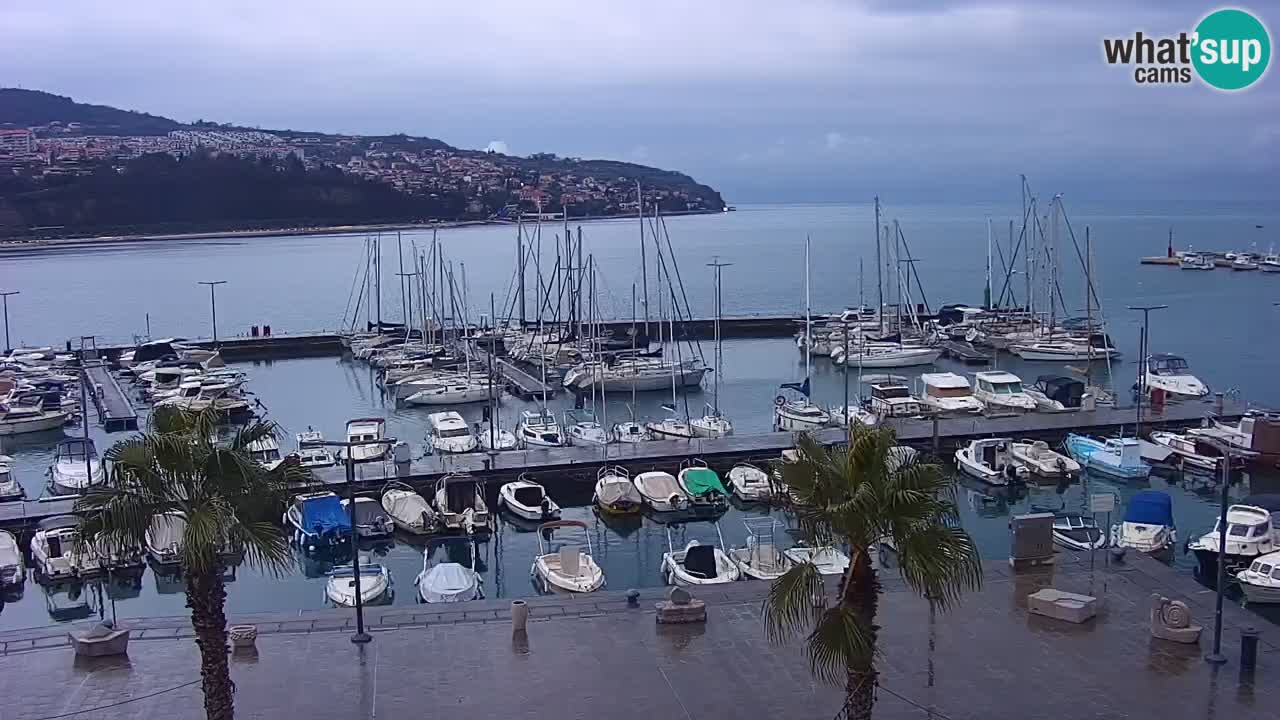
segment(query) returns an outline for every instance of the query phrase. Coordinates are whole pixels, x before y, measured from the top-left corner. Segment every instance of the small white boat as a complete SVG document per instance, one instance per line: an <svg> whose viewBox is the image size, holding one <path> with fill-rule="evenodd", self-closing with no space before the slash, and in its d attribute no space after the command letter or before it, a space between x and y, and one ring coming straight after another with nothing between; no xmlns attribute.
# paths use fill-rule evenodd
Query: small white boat
<svg viewBox="0 0 1280 720"><path fill-rule="evenodd" d="M482 425L482 428L476 437L480 448L486 451L509 451L518 449L519 445L516 436L508 430L500 428L491 429Z"/></svg>
<svg viewBox="0 0 1280 720"><path fill-rule="evenodd" d="M749 518L743 520L747 530L746 542L743 547L730 549L729 555L742 574L748 578L763 580L774 580L786 573L795 563L777 548L775 540L776 532L780 525L777 520L770 518Z"/></svg>
<svg viewBox="0 0 1280 720"><path fill-rule="evenodd" d="M1280 494L1254 494L1229 507L1226 516L1226 532L1227 544L1224 561L1228 571L1249 566L1253 560L1267 554L1280 550ZM1215 521L1214 528L1188 543L1187 548L1196 555L1199 575L1203 578L1217 577L1217 565L1220 560L1220 523Z"/></svg>
<svg viewBox="0 0 1280 720"><path fill-rule="evenodd" d="M1037 409L1036 401L1023 390L1022 381L1018 376L1002 371L985 371L975 373L975 396L986 405L989 410L1004 412L1030 412Z"/></svg>
<svg viewBox="0 0 1280 720"><path fill-rule="evenodd" d="M14 535L6 531L0 530L0 588L21 586L25 578L25 567L21 550Z"/></svg>
<svg viewBox="0 0 1280 720"><path fill-rule="evenodd" d="M13 459L6 455L0 455L0 502L5 502L17 500L22 500L25 496L25 491L13 474Z"/></svg>
<svg viewBox="0 0 1280 720"><path fill-rule="evenodd" d="M519 445L524 448L541 448L560 447L565 444L564 435L558 422L551 413L544 409L540 411L523 411L515 432Z"/></svg>
<svg viewBox="0 0 1280 720"><path fill-rule="evenodd" d="M633 421L626 421L614 425L613 432L614 438L620 443L637 443L651 441L653 438L646 425Z"/></svg>
<svg viewBox="0 0 1280 720"><path fill-rule="evenodd" d="M905 385L892 382L874 383L870 385L870 397L868 401L871 412L879 418L895 418L914 417L921 414L923 410L922 402L912 395L909 388Z"/></svg>
<svg viewBox="0 0 1280 720"><path fill-rule="evenodd" d="M1269 604L1280 603L1280 552L1272 552L1257 558L1245 569L1238 572L1236 577L1248 603L1261 604Z"/></svg>
<svg viewBox="0 0 1280 720"><path fill-rule="evenodd" d="M780 395L775 398L774 413L774 430L789 432L808 432L826 427L831 421L831 415L827 411L811 402L807 397L788 401L784 396Z"/></svg>
<svg viewBox="0 0 1280 720"><path fill-rule="evenodd" d="M388 452L388 445L380 442L374 442L384 440L385 428L385 418L359 418L348 421L346 427L347 441L351 443L368 442L369 444L351 446L348 450L350 458L355 462L372 462L384 459Z"/></svg>
<svg viewBox="0 0 1280 720"><path fill-rule="evenodd" d="M603 512L613 515L621 515L637 513L642 509L644 500L631 479L627 469L619 466L602 467L598 472L593 499L593 503Z"/></svg>
<svg viewBox="0 0 1280 720"><path fill-rule="evenodd" d="M1067 455L1054 451L1043 441L1013 441L1008 449L1014 463L1027 470L1030 474L1052 479L1075 476L1080 472L1081 466L1077 461Z"/></svg>
<svg viewBox="0 0 1280 720"><path fill-rule="evenodd" d="M733 582L739 579L741 574L737 566L724 550L724 542L717 522L715 526L720 546L702 544L696 540L690 540L682 550L675 550L671 534L671 528L667 526L668 552L663 555L662 573L667 585L689 586L719 584Z"/></svg>
<svg viewBox="0 0 1280 720"><path fill-rule="evenodd" d="M247 445L246 450L251 459L268 471L276 469L283 461L279 445L273 437L264 437Z"/></svg>
<svg viewBox="0 0 1280 720"><path fill-rule="evenodd" d="M52 488L56 494L83 494L92 486L102 484L105 478L104 470L93 441L86 438L75 438L60 441L55 451L55 460L51 468Z"/></svg>
<svg viewBox="0 0 1280 720"><path fill-rule="evenodd" d="M472 452L478 447L478 441L465 421L460 414L454 411L438 412L427 416L428 433L427 438L434 452L448 454Z"/></svg>
<svg viewBox="0 0 1280 720"><path fill-rule="evenodd" d="M185 514L179 511L175 511L154 515L145 534L145 546L148 557L156 564L162 566L172 566L181 564L184 534L187 524Z"/></svg>
<svg viewBox="0 0 1280 720"><path fill-rule="evenodd" d="M658 440L690 440L696 437L690 423L673 415L658 422L651 422L646 425L646 429L651 438Z"/></svg>
<svg viewBox="0 0 1280 720"><path fill-rule="evenodd" d="M353 530L348 513L343 507L337 495L327 490L298 494L285 512L282 524L294 527L294 541L307 552L330 550L344 546L350 542Z"/></svg>
<svg viewBox="0 0 1280 720"><path fill-rule="evenodd" d="M1232 259L1230 267L1234 271L1245 271L1258 270L1259 266L1258 262L1254 260L1253 256L1248 253L1239 253Z"/></svg>
<svg viewBox="0 0 1280 720"><path fill-rule="evenodd" d="M1056 361L1101 360L1118 358L1121 353L1113 347L1096 347L1091 341L1067 339L1069 340L1049 340L1026 343L1016 343L1010 346L1009 351L1025 361Z"/></svg>
<svg viewBox="0 0 1280 720"><path fill-rule="evenodd" d="M1280 272L1280 255L1272 254L1267 254L1259 263L1260 269L1264 272Z"/></svg>
<svg viewBox="0 0 1280 720"><path fill-rule="evenodd" d="M1141 446L1138 440L1131 438L1110 438L1100 441L1093 438L1072 433L1068 435L1065 444L1071 455L1083 466L1094 471L1122 479L1146 479L1150 474L1152 468L1141 460Z"/></svg>
<svg viewBox="0 0 1280 720"><path fill-rule="evenodd" d="M590 537L587 524L577 521L556 521L540 524L537 534L539 549L531 570L531 575L541 586L543 592L589 593L601 588L605 582L604 573L593 558ZM581 529L587 552L582 552L582 545L564 544L554 551L548 551L555 530L569 527Z"/></svg>
<svg viewBox="0 0 1280 720"><path fill-rule="evenodd" d="M974 394L968 379L955 373L945 372L941 373L925 373L919 376L923 390L919 401L927 408L943 414L973 414L982 412L984 405Z"/></svg>
<svg viewBox="0 0 1280 720"><path fill-rule="evenodd" d="M1204 254L1189 252L1183 252L1179 260L1179 265L1182 270L1213 270L1216 266L1212 257Z"/></svg>
<svg viewBox="0 0 1280 720"><path fill-rule="evenodd" d="M490 399L491 390L487 381L467 381L463 381L434 385L418 391L404 398L403 402L412 405L455 405L486 401Z"/></svg>
<svg viewBox="0 0 1280 720"><path fill-rule="evenodd" d="M560 508L547 494L543 486L527 478L527 474L523 474L515 481L503 484L499 489L498 498L499 509L503 508L521 518L534 521L545 521L557 519L560 515Z"/></svg>
<svg viewBox="0 0 1280 720"><path fill-rule="evenodd" d="M814 547L804 544L799 544L784 551L784 555L794 563L813 563L821 575L843 575L847 570L850 564L849 556L834 546L829 545L818 547Z"/></svg>
<svg viewBox="0 0 1280 720"><path fill-rule="evenodd" d="M361 605L377 604L388 597L392 584L391 572L381 563L372 563L370 557L362 557L360 561L358 589ZM328 581L326 585L326 598L336 607L352 607L356 606L357 585L354 566L349 564L336 567L328 573Z"/></svg>
<svg viewBox="0 0 1280 720"><path fill-rule="evenodd" d="M661 471L651 471L638 474L634 479L634 486L649 507L656 512L668 512L686 510L689 505L689 499L680 488L676 478L669 473Z"/></svg>
<svg viewBox="0 0 1280 720"><path fill-rule="evenodd" d="M1176 530L1172 513L1172 500L1168 493L1155 490L1145 490L1137 493L1128 501L1122 521L1111 528L1111 541L1113 546L1151 554L1171 553L1176 543Z"/></svg>
<svg viewBox="0 0 1280 720"><path fill-rule="evenodd" d="M31 541L30 548L34 569L44 579L54 579L93 574L101 569L100 562L93 553L85 552L79 547L78 518L68 515L49 517L40 521Z"/></svg>
<svg viewBox="0 0 1280 720"><path fill-rule="evenodd" d="M44 409L41 404L27 405L11 404L0 399L0 436L9 436L49 431L60 428L70 419L70 414L60 409Z"/></svg>
<svg viewBox="0 0 1280 720"><path fill-rule="evenodd" d="M962 472L989 484L998 485L1006 485L1012 480L1024 478L1029 474L1029 470L1016 464L1010 450L1011 440L1007 438L986 438L971 441L957 450L954 455L957 465Z"/></svg>
<svg viewBox="0 0 1280 720"><path fill-rule="evenodd" d="M384 487L381 499L381 505L397 528L413 534L425 534L431 532L436 524L436 514L426 499L406 484L398 482L391 482Z"/></svg>
<svg viewBox="0 0 1280 720"><path fill-rule="evenodd" d="M330 467L337 464L337 459L328 448L313 444L323 442L323 434L309 428L306 432L298 433L296 437L298 448L294 455L301 467L310 468Z"/></svg>
<svg viewBox="0 0 1280 720"><path fill-rule="evenodd" d="M734 429L731 421L708 404L705 416L690 419L690 424L694 436L702 438L721 438L733 435Z"/></svg>
<svg viewBox="0 0 1280 720"><path fill-rule="evenodd" d="M1149 392L1160 390L1173 399L1202 397L1209 394L1209 388L1198 378L1190 372L1188 362L1180 356L1167 353L1159 353L1148 356L1145 365L1145 384Z"/></svg>
<svg viewBox="0 0 1280 720"><path fill-rule="evenodd" d="M470 567L455 562L445 562L431 565L430 559L432 548L424 553L424 568L415 579L419 600L428 603L451 603L468 601L483 597L480 577L474 570L476 551L473 545L469 548L471 563Z"/></svg>
<svg viewBox="0 0 1280 720"><path fill-rule="evenodd" d="M387 511L381 506L380 502L369 497L356 496L354 513L351 512L350 499L342 498L341 503L343 508L349 515L353 514L355 532L359 538L384 538L389 537L393 534L395 525L393 519Z"/></svg>
<svg viewBox="0 0 1280 720"><path fill-rule="evenodd" d="M728 494L717 473L710 469L705 462L699 459L693 459L683 463L678 475L678 484L689 500L689 509L718 511L726 509L728 505Z"/></svg>
<svg viewBox="0 0 1280 720"><path fill-rule="evenodd" d="M600 446L607 445L611 440L608 430L599 423L592 420L585 420L572 423L567 426L567 434L571 445L578 446Z"/></svg>
<svg viewBox="0 0 1280 720"><path fill-rule="evenodd" d="M1071 550L1083 551L1105 548L1108 542L1107 536L1097 525L1093 518L1072 514L1065 514L1055 517L1052 528L1053 539L1055 543Z"/></svg>
<svg viewBox="0 0 1280 720"><path fill-rule="evenodd" d="M843 406L833 406L828 410L833 423L837 426L850 427L855 423L869 427L879 425L880 419L875 413L859 405L852 405L847 408Z"/></svg>
<svg viewBox="0 0 1280 720"><path fill-rule="evenodd" d="M1193 435L1183 434L1165 431L1153 431L1150 436L1151 442L1169 448L1180 460L1185 465L1193 468L1212 472L1216 472L1221 466L1222 459L1221 455L1210 456L1199 452L1200 448Z"/></svg>
<svg viewBox="0 0 1280 720"><path fill-rule="evenodd" d="M491 520L480 483L470 476L464 475L448 475L437 481L434 499L437 515L441 525L445 530L466 532L468 534L491 531Z"/></svg>
<svg viewBox="0 0 1280 720"><path fill-rule="evenodd" d="M739 463L729 470L727 477L728 483L731 493L740 500L744 502L767 502L772 497L773 487L769 474L758 467L749 463Z"/></svg>

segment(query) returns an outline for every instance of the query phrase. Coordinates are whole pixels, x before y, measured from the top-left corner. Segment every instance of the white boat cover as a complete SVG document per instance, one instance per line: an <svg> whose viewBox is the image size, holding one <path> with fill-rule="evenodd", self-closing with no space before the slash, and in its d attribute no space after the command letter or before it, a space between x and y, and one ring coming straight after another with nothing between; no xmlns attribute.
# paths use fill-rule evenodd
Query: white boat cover
<svg viewBox="0 0 1280 720"><path fill-rule="evenodd" d="M458 563L442 563L432 567L419 577L418 587L422 599L429 603L461 602L475 599L478 590L476 574Z"/></svg>
<svg viewBox="0 0 1280 720"><path fill-rule="evenodd" d="M599 500L606 504L612 505L624 501L628 501L639 504L643 501L639 492L628 479L617 476L611 476L599 485L597 493Z"/></svg>
<svg viewBox="0 0 1280 720"><path fill-rule="evenodd" d="M433 521L434 513L427 501L419 494L408 491L402 491L390 490L383 495L383 506L391 515L405 524L414 525L420 524L424 527L430 527Z"/></svg>

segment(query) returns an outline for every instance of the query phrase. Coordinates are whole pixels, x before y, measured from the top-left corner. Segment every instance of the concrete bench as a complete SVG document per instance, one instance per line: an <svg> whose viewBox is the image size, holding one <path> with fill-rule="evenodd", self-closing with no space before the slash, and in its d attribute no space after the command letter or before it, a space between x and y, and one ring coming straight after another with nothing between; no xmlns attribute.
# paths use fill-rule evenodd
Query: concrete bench
<svg viewBox="0 0 1280 720"><path fill-rule="evenodd" d="M1067 592L1051 588L1046 588L1027 596L1028 608L1031 613L1078 624L1086 622L1094 617L1097 611L1097 601L1095 597Z"/></svg>
<svg viewBox="0 0 1280 720"><path fill-rule="evenodd" d="M130 629L116 629L109 621L95 625L84 633L68 633L76 655L82 657L101 657L127 654L127 649L130 637Z"/></svg>

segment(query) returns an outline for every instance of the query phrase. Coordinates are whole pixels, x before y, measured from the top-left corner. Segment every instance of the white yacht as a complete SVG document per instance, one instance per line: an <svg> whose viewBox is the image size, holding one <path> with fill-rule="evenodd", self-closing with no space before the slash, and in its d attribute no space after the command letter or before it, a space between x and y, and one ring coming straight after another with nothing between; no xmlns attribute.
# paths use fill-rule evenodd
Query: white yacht
<svg viewBox="0 0 1280 720"><path fill-rule="evenodd" d="M268 471L273 470L280 466L283 461L278 442L272 437L264 437L249 444L246 449L251 459Z"/></svg>
<svg viewBox="0 0 1280 720"><path fill-rule="evenodd" d="M1257 558L1246 568L1237 572L1236 577L1244 594L1247 603L1260 604L1269 604L1280 603L1280 552L1272 552Z"/></svg>
<svg viewBox="0 0 1280 720"><path fill-rule="evenodd" d="M55 493L67 495L82 494L92 486L102 484L105 478L105 472L92 440L87 438L76 438L60 441L56 449L54 463L51 467L51 478L52 488Z"/></svg>
<svg viewBox="0 0 1280 720"><path fill-rule="evenodd" d="M1179 260L1179 265L1182 270L1213 270L1216 265L1212 256L1199 253L1183 252Z"/></svg>
<svg viewBox="0 0 1280 720"><path fill-rule="evenodd" d="M515 433L521 448L543 448L560 447L565 444L564 435L560 425L553 414L544 408L540 411L522 411Z"/></svg>
<svg viewBox="0 0 1280 720"><path fill-rule="evenodd" d="M1248 566L1254 559L1280 549L1280 494L1254 494L1227 509L1227 544L1225 561L1228 570ZM1196 554L1200 576L1207 578L1216 577L1219 554L1219 539L1220 529L1216 521L1214 528L1189 543L1187 548Z"/></svg>
<svg viewBox="0 0 1280 720"><path fill-rule="evenodd" d="M34 568L44 579L51 579L92 574L101 569L99 559L91 552L86 552L80 546L78 530L78 518L68 515L49 517L40 521L31 541L30 548Z"/></svg>
<svg viewBox="0 0 1280 720"><path fill-rule="evenodd" d="M731 421L711 405L707 405L704 416L691 419L689 423L694 435L701 438L719 438L731 436L733 432L733 425Z"/></svg>
<svg viewBox="0 0 1280 720"><path fill-rule="evenodd" d="M593 388L608 393L661 391L672 389L673 380L677 387L691 388L700 386L708 369L696 360L674 362L651 358L632 357L622 359L612 366L600 361L591 361L574 366L566 372L562 383L565 387L578 392L590 392Z"/></svg>
<svg viewBox="0 0 1280 720"><path fill-rule="evenodd" d="M922 411L922 404L920 400L913 396L907 386L895 383L875 383L870 386L871 393L868 401L871 412L879 418L891 418L912 417L920 415Z"/></svg>
<svg viewBox="0 0 1280 720"><path fill-rule="evenodd" d="M1027 469L1016 464L1010 451L1011 440L1007 438L985 438L971 441L957 450L954 455L958 468L966 474L993 485L1007 485L1011 479L1025 478L1029 473Z"/></svg>
<svg viewBox="0 0 1280 720"><path fill-rule="evenodd" d="M500 509L504 509L522 519L536 521L548 521L560 518L560 507L547 493L542 485L528 478L527 474L523 474L515 481L506 483L499 487L498 504Z"/></svg>
<svg viewBox="0 0 1280 720"><path fill-rule="evenodd" d="M6 502L16 500L21 500L25 498L25 492L22 486L17 481L13 473L13 459L6 455L0 455L0 502Z"/></svg>
<svg viewBox="0 0 1280 720"><path fill-rule="evenodd" d="M982 413L984 404L974 396L972 388L966 377L950 372L941 373L925 373L919 376L923 390L920 400L925 407L942 414L967 414Z"/></svg>
<svg viewBox="0 0 1280 720"><path fill-rule="evenodd" d="M1111 541L1113 546L1131 549L1154 555L1170 553L1176 544L1176 530L1172 513L1172 501L1168 493L1156 490L1142 490L1128 500L1122 521L1111 528Z"/></svg>
<svg viewBox="0 0 1280 720"><path fill-rule="evenodd" d="M1079 474L1081 470L1080 464L1068 455L1052 450L1045 441L1024 440L1012 442L1009 447L1009 452L1015 464L1026 469L1029 473L1043 478L1054 479L1073 477Z"/></svg>
<svg viewBox="0 0 1280 720"><path fill-rule="evenodd" d="M1037 409L1036 401L1023 390L1022 381L1018 376L1002 371L980 371L975 374L975 388L974 395L991 410L1006 412L1029 412Z"/></svg>
<svg viewBox="0 0 1280 720"><path fill-rule="evenodd" d="M428 434L427 438L433 451L437 453L451 454L471 452L477 449L478 441L465 421L460 414L454 411L447 411L427 415Z"/></svg>
<svg viewBox="0 0 1280 720"><path fill-rule="evenodd" d="M1145 366L1145 383L1149 392L1159 390L1174 398L1197 398L1209 394L1209 388L1198 378L1192 374L1185 359L1177 355L1166 353L1158 353L1148 356Z"/></svg>
<svg viewBox="0 0 1280 720"><path fill-rule="evenodd" d="M310 468L330 467L338 463L335 456L328 448L311 444L323 442L323 434L310 428L306 432L298 433L296 437L298 448L294 455L301 467Z"/></svg>
<svg viewBox="0 0 1280 720"><path fill-rule="evenodd" d="M828 411L832 419L832 423L838 427L850 427L855 423L869 427L877 425L881 419L875 413L859 405L855 404L847 407L840 405L832 406Z"/></svg>
<svg viewBox="0 0 1280 720"><path fill-rule="evenodd" d="M1153 431L1150 436L1151 442L1169 448L1184 466L1209 472L1215 472L1219 470L1223 461L1221 454L1207 446L1203 448L1206 452L1201 452L1202 448L1196 441L1197 435L1189 433L1183 434L1167 431Z"/></svg>
<svg viewBox="0 0 1280 720"><path fill-rule="evenodd" d="M869 369L899 368L933 364L943 354L941 349L923 346L897 345L886 346L866 345L860 347L857 352L850 351L850 356L846 358L842 347L834 348L831 355L834 364L839 365L858 366Z"/></svg>
<svg viewBox="0 0 1280 720"><path fill-rule="evenodd" d="M1121 353L1112 346L1098 347L1085 340L1066 339L1062 340L1049 340L1027 343L1016 343L1010 346L1009 351L1025 361L1049 361L1053 362L1087 360L1101 360L1118 358Z"/></svg>
<svg viewBox="0 0 1280 720"><path fill-rule="evenodd" d="M646 424L646 429L651 437L656 440L689 440L695 437L693 429L689 422L677 416L673 406L668 405L663 407L671 414L660 422L651 422Z"/></svg>
<svg viewBox="0 0 1280 720"><path fill-rule="evenodd" d="M577 446L600 446L607 445L611 440L608 429L593 419L579 420L566 412L565 422L569 444Z"/></svg>
<svg viewBox="0 0 1280 720"><path fill-rule="evenodd" d="M480 449L487 451L508 451L518 449L519 443L514 433L500 427L491 428L486 426L482 423L481 431L476 436Z"/></svg>
<svg viewBox="0 0 1280 720"><path fill-rule="evenodd" d="M1239 253L1232 259L1230 267L1234 271L1244 271L1259 270L1259 264L1250 253Z"/></svg>
<svg viewBox="0 0 1280 720"><path fill-rule="evenodd" d="M69 420L71 414L59 408L47 410L39 403L25 405L0 399L0 436L9 436L48 431L60 428Z"/></svg>
<svg viewBox="0 0 1280 720"><path fill-rule="evenodd" d="M388 452L388 445L377 441L385 440L385 420L381 418L358 418L346 422L346 433L347 441L351 443L364 442L370 442L364 445L354 445L348 448L349 457L355 462L369 462L383 460Z"/></svg>
<svg viewBox="0 0 1280 720"><path fill-rule="evenodd" d="M432 386L421 390L404 398L404 403L412 405L452 405L482 402L489 400L491 390L488 379L476 379L464 380Z"/></svg>

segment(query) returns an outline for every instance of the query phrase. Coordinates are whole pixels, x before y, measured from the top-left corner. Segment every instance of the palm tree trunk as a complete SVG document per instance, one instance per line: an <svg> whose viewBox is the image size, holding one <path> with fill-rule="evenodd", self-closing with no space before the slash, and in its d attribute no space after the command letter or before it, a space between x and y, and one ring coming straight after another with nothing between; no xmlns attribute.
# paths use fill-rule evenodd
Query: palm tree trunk
<svg viewBox="0 0 1280 720"><path fill-rule="evenodd" d="M850 657L847 675L844 714L850 720L871 720L874 703L877 674L874 664L874 653L877 643L878 627L875 623L880 587L876 572L866 551L857 551L847 577L842 584L839 602L844 606L852 609L868 632L872 652L864 657Z"/></svg>
<svg viewBox="0 0 1280 720"><path fill-rule="evenodd" d="M192 621L197 643L201 654L201 671L205 710L207 720L234 720L233 698L234 686L230 678L228 659L228 637L224 607L226 592L221 574L216 568L205 574L187 574L187 605L191 609Z"/></svg>

